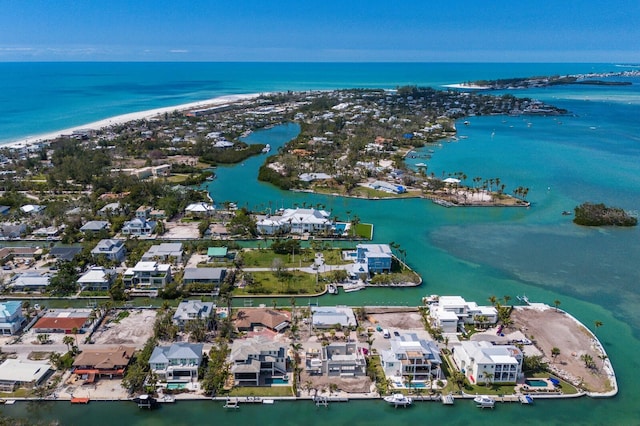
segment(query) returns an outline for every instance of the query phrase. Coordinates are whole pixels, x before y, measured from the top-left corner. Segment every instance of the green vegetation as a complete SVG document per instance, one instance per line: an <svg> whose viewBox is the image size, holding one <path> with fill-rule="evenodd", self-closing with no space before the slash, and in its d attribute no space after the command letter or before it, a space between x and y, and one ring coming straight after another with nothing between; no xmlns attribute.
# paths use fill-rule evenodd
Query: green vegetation
<svg viewBox="0 0 640 426"><path fill-rule="evenodd" d="M638 222L638 219L629 215L621 208L608 207L601 203L599 205L586 202L575 208L575 216L573 222L579 225L590 226L602 226L606 225L623 226L636 226Z"/></svg>
<svg viewBox="0 0 640 426"><path fill-rule="evenodd" d="M229 391L228 396L233 397L251 397L249 396L258 397L288 397L293 396L292 386L276 386L266 387L235 387Z"/></svg>
<svg viewBox="0 0 640 426"><path fill-rule="evenodd" d="M238 163L252 156L262 153L263 148L265 148L265 144L253 144L249 145L242 143L236 143L233 149L214 148L205 153L200 157L200 161L211 165L224 164L231 164Z"/></svg>
<svg viewBox="0 0 640 426"><path fill-rule="evenodd" d="M373 224L359 223L352 225L353 227L353 231L356 236L369 240L373 239Z"/></svg>
<svg viewBox="0 0 640 426"><path fill-rule="evenodd" d="M284 270L279 273L275 272L252 272L253 282L249 285L243 288L238 288L233 290L234 295L265 294L315 294L324 291L324 284L320 281L316 284L316 275L298 271L286 271Z"/></svg>

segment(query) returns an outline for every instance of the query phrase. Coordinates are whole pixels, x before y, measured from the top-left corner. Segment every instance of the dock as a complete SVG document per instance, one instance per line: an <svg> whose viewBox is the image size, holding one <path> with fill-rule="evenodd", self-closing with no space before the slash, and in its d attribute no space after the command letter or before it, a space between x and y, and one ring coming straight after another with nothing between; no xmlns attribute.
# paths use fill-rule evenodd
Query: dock
<svg viewBox="0 0 640 426"><path fill-rule="evenodd" d="M453 405L455 401L455 399L452 394L443 395L445 394L443 394L441 398L442 404L445 405Z"/></svg>
<svg viewBox="0 0 640 426"><path fill-rule="evenodd" d="M88 404L90 401L91 400L87 397L74 397L70 399L71 404Z"/></svg>

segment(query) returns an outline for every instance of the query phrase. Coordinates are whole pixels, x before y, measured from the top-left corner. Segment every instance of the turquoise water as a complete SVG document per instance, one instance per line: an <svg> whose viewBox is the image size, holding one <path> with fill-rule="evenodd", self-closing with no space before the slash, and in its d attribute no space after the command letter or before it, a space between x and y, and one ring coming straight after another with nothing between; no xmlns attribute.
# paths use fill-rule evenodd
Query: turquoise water
<svg viewBox="0 0 640 426"><path fill-rule="evenodd" d="M640 197L640 143L637 120L640 115L640 81L635 79L632 86L610 87L567 86L518 92L514 94L539 98L570 110L572 114L564 117L471 117L469 127L459 123L459 134L468 138L436 146L427 166L436 174L463 171L469 176L499 177L509 190L521 185L529 188L530 209L479 208L445 209L424 200L371 201L283 192L255 180L264 156L249 159L242 165L217 168L217 179L207 185L216 202L228 200L253 209L289 207L295 203L322 204L344 219L347 211L356 212L363 222L375 223L375 242L398 242L407 252L407 262L425 278L422 287L403 289L372 289L316 299L320 304L381 305L416 305L425 294L458 294L483 304L490 295L527 295L530 300L551 303L557 298L565 308L592 329L595 320L605 323L597 332L615 367L620 388L618 397L604 400L537 401L533 407L500 404L492 412L477 410L471 401L458 401L453 408L434 403L417 404L408 410L396 410L380 402L352 402L319 409L309 402L277 403L273 406L244 406L239 410L225 411L218 402L181 403L149 413L125 403L95 403L70 409L68 404L18 404L1 408L7 414L27 414L35 418L60 418L63 424L83 424L88 416L97 424L110 424L115 413L125 424L199 424L214 416L219 424L251 423L278 424L327 424L373 425L418 422L428 416L430 422L497 424L636 424L640 414L637 402L640 386L637 379L640 327L639 296L636 288L640 278L636 259L640 258L640 230L611 228L588 229L575 226L563 212L585 201L603 202L636 211ZM158 71L144 80L145 64L42 64L28 64L35 68L23 78L13 75L7 78L19 81L25 98L12 109L9 98L20 90L0 91L0 141L35 133L48 125L47 131L71 125L46 119L57 115L52 111L75 111L77 124L129 111L162 106L161 101L178 103L226 93L253 92L261 90L363 86L393 87L407 82L441 84L476 79L616 69L610 65L564 64L357 64L322 64L317 69L309 64L238 64L236 76L231 76L234 64L154 64ZM275 149L299 133L298 125L292 124L250 134L246 141L268 143ZM34 92L45 84L38 80L30 90L26 76L49 75L48 81L67 81L50 89L61 105L49 108L49 98L38 104ZM97 81L123 81L109 85L115 93L99 92ZM12 67L24 64L0 64L0 76Z"/></svg>
<svg viewBox="0 0 640 426"><path fill-rule="evenodd" d="M285 385L289 384L289 381L281 378L269 378L271 379L266 379L266 384L273 385Z"/></svg>
<svg viewBox="0 0 640 426"><path fill-rule="evenodd" d="M185 384L181 383L168 383L167 385L167 389L173 390L180 389L185 389Z"/></svg>

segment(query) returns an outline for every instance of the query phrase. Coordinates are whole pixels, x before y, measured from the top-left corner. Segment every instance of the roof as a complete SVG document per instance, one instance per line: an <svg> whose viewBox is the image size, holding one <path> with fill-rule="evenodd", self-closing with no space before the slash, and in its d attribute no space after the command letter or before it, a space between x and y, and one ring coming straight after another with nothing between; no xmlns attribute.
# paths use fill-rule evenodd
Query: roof
<svg viewBox="0 0 640 426"><path fill-rule="evenodd" d="M203 344L197 344L182 342L174 343L169 346L157 346L154 350L149 360L149 363L167 363L168 360L173 359L193 359L202 360Z"/></svg>
<svg viewBox="0 0 640 426"><path fill-rule="evenodd" d="M110 269L106 269L103 267L92 267L83 275L76 281L81 284L86 283L100 283L109 282L111 276L115 275L115 271Z"/></svg>
<svg viewBox="0 0 640 426"><path fill-rule="evenodd" d="M353 326L357 325L354 313L352 309L346 306L328 307L315 307L311 306L313 325L317 327L331 327L336 324L340 324L342 326Z"/></svg>
<svg viewBox="0 0 640 426"><path fill-rule="evenodd" d="M179 304L173 317L173 320L187 320L199 318L206 318L212 316L215 305L211 302L203 302L199 300L183 300Z"/></svg>
<svg viewBox="0 0 640 426"><path fill-rule="evenodd" d="M213 205L202 202L198 203L193 203L188 205L185 209L186 212L197 213L206 213L215 211L215 207Z"/></svg>
<svg viewBox="0 0 640 426"><path fill-rule="evenodd" d="M254 326L258 325L262 325L276 331L280 331L289 325L289 315L283 311L277 311L270 309L264 309L260 308L256 309L239 309L235 322L237 329L250 329Z"/></svg>
<svg viewBox="0 0 640 426"><path fill-rule="evenodd" d="M76 255L82 251L82 247L75 247L55 247L51 248L49 254L61 260L68 261L73 260Z"/></svg>
<svg viewBox="0 0 640 426"><path fill-rule="evenodd" d="M16 359L6 359L0 366L0 381L19 382L25 383L34 382L39 382L48 372L51 364L43 362L37 362L23 361Z"/></svg>
<svg viewBox="0 0 640 426"><path fill-rule="evenodd" d="M96 254L117 252L124 249L124 241L116 239L103 239L98 242L95 247L91 250L92 254Z"/></svg>
<svg viewBox="0 0 640 426"><path fill-rule="evenodd" d="M207 250L207 255L210 257L222 257L226 256L228 251L227 247L209 247Z"/></svg>
<svg viewBox="0 0 640 426"><path fill-rule="evenodd" d="M226 269L224 268L185 268L184 271L183 280L207 280L218 281L222 280L222 278Z"/></svg>
<svg viewBox="0 0 640 426"><path fill-rule="evenodd" d="M84 349L76 358L72 366L91 366L100 369L112 369L116 367L128 365L132 356L135 351L134 347L125 346L121 346L97 349Z"/></svg>
<svg viewBox="0 0 640 426"><path fill-rule="evenodd" d="M110 227L110 223L107 221L89 221L80 228L80 230L84 232L89 231L98 231L107 229Z"/></svg>
<svg viewBox="0 0 640 426"><path fill-rule="evenodd" d="M69 310L62 309L58 310L51 310L38 320L33 327L35 329L48 329L70 331L74 329L74 328L81 329L87 321L90 315L91 310L87 309L71 309Z"/></svg>
<svg viewBox="0 0 640 426"><path fill-rule="evenodd" d="M0 302L0 318L6 318L12 316L16 311L21 310L22 306L22 301L12 300L8 301Z"/></svg>

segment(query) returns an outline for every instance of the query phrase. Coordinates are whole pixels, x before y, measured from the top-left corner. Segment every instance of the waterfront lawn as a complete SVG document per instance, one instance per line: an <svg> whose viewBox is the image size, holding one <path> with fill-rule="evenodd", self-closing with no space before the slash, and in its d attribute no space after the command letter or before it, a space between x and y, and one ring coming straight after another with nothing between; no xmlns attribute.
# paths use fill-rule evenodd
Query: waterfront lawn
<svg viewBox="0 0 640 426"><path fill-rule="evenodd" d="M282 261L284 267L308 267L314 260L314 252L311 248L302 249L302 253L296 253L295 255L285 254L276 254L271 249L243 250L241 254L245 268L271 268L274 259L278 258ZM321 251L325 260L325 264L330 265L335 265L351 263L343 260L341 255L342 249L329 249Z"/></svg>
<svg viewBox="0 0 640 426"><path fill-rule="evenodd" d="M373 236L373 224L359 223L353 227L355 235L369 240L372 240Z"/></svg>
<svg viewBox="0 0 640 426"><path fill-rule="evenodd" d="M465 386L465 393L469 394L488 395L513 395L515 386L513 385L506 385L490 384L489 386L485 386L485 384L478 384L472 385Z"/></svg>
<svg viewBox="0 0 640 426"><path fill-rule="evenodd" d="M289 397L293 396L293 394L291 386L274 386L270 387L235 387L229 391L228 397Z"/></svg>
<svg viewBox="0 0 640 426"><path fill-rule="evenodd" d="M560 388L563 394L570 395L579 393L579 390L569 383L563 380L555 374L551 372L542 372L528 375L527 376L528 378L532 378L547 379L552 376L560 380Z"/></svg>
<svg viewBox="0 0 640 426"><path fill-rule="evenodd" d="M287 271L282 273L278 278L274 272L252 272L254 284L243 288L237 288L233 290L233 295L272 294L315 294L324 291L324 285L320 282L316 283L316 275L298 271Z"/></svg>

